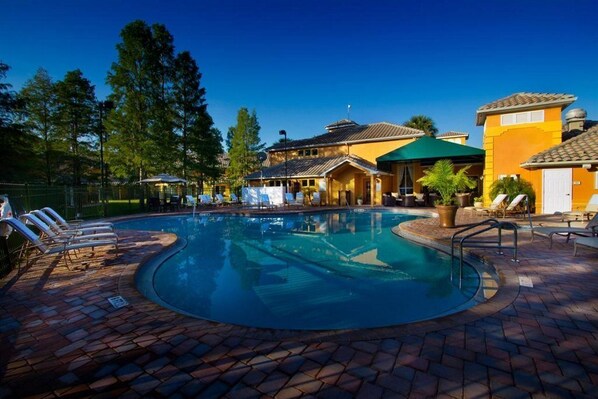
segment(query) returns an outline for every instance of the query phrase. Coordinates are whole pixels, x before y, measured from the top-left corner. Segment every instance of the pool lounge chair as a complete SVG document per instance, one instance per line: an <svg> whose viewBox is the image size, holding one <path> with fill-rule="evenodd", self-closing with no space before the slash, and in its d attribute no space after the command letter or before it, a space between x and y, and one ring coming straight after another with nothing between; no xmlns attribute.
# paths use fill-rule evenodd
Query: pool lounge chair
<svg viewBox="0 0 598 399"><path fill-rule="evenodd" d="M40 210L35 210L33 211L29 212L40 220L57 234L80 235L85 235L103 233L110 233L115 235L113 228L109 226L104 226L90 227L80 228L72 230L67 229L63 226L59 224L45 213Z"/></svg>
<svg viewBox="0 0 598 399"><path fill-rule="evenodd" d="M210 206L215 204L211 196L206 194L201 194L203 195L199 195L200 205L205 206Z"/></svg>
<svg viewBox="0 0 598 399"><path fill-rule="evenodd" d="M284 205L288 206L293 205L295 201L292 193L285 193L285 198Z"/></svg>
<svg viewBox="0 0 598 399"><path fill-rule="evenodd" d="M504 205L504 201L507 199L508 195L506 194L500 194L496 196L496 197L488 208L475 208L476 214L485 213L491 215L495 215L501 210Z"/></svg>
<svg viewBox="0 0 598 399"><path fill-rule="evenodd" d="M96 227L103 226L111 226L113 229L113 224L109 222L99 222L95 221L85 222L81 220L66 221L59 213L49 207L45 207L41 209L59 224L70 230L78 228Z"/></svg>
<svg viewBox="0 0 598 399"><path fill-rule="evenodd" d="M276 208L275 207L275 205L271 202L268 194L261 194L260 197L260 201L259 206L260 208L264 207L268 209Z"/></svg>
<svg viewBox="0 0 598 399"><path fill-rule="evenodd" d="M552 248L552 239L554 235L566 236L566 242L568 242L571 235L590 236L595 236L598 232L598 212L588 223L585 228L577 227L571 227L571 221L567 221L567 226L548 226L532 227L532 243L534 240L535 236L541 236L549 239L550 243L550 248Z"/></svg>
<svg viewBox="0 0 598 399"><path fill-rule="evenodd" d="M303 192L299 191L298 191L295 196L295 205L302 206L304 205L304 196Z"/></svg>
<svg viewBox="0 0 598 399"><path fill-rule="evenodd" d="M19 217L19 220L26 224L34 225L44 237L46 237L53 242L62 243L66 241L73 242L98 239L113 240L118 243L118 238L117 234L113 232L95 233L92 229L78 230L58 230L58 232L53 229L33 213L24 214Z"/></svg>
<svg viewBox="0 0 598 399"><path fill-rule="evenodd" d="M224 196L221 194L216 194L216 205L221 206L228 205L229 203L229 202L225 200Z"/></svg>
<svg viewBox="0 0 598 399"><path fill-rule="evenodd" d="M197 205L197 201L196 198L192 195L187 195L185 196L186 200L186 206L189 207L194 207Z"/></svg>
<svg viewBox="0 0 598 399"><path fill-rule="evenodd" d="M118 253L118 243L114 240L96 239L92 239L81 241L75 241L67 240L59 243L43 240L30 229L22 222L15 218L7 218L5 219L0 219L0 224L5 224L11 227L26 240L28 248L34 248L39 252L41 256L61 254L65 261L65 265L70 269L68 261L72 261L70 254L73 251L88 248L95 249L95 247L109 246L113 246Z"/></svg>
<svg viewBox="0 0 598 399"><path fill-rule="evenodd" d="M573 256L577 256L578 247L583 247L590 248L596 250L598 250L598 237L579 237L581 238L577 238L574 242L574 249Z"/></svg>
<svg viewBox="0 0 598 399"><path fill-rule="evenodd" d="M232 193L230 195L230 203L233 204L241 204L241 202L237 196L236 194Z"/></svg>
<svg viewBox="0 0 598 399"><path fill-rule="evenodd" d="M321 200L320 193L318 192L314 192L312 197L311 204L313 206L320 206L321 204Z"/></svg>
<svg viewBox="0 0 598 399"><path fill-rule="evenodd" d="M587 204L584 210L572 211L563 212L563 218L566 219L583 220L585 216L589 221L591 215L598 213L598 194L593 194Z"/></svg>
<svg viewBox="0 0 598 399"><path fill-rule="evenodd" d="M501 208L497 209L497 214L502 213L504 219L508 215L524 214L523 205L521 202L527 197L526 194L519 194L508 204L506 208Z"/></svg>

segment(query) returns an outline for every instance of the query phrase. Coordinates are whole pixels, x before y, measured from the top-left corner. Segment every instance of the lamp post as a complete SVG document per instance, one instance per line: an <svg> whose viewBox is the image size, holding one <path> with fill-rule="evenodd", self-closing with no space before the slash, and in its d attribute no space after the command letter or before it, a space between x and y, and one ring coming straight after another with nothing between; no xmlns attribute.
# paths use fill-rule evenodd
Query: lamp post
<svg viewBox="0 0 598 399"><path fill-rule="evenodd" d="M105 186L106 184L106 173L104 159L104 152L105 132L103 122L104 117L107 112L113 108L113 103L110 101L101 101L98 103L99 113L99 129L100 153L100 184L102 192L103 205L103 216L107 217L106 210Z"/></svg>
<svg viewBox="0 0 598 399"><path fill-rule="evenodd" d="M289 192L288 187L288 182L287 163L288 159L287 154L287 132L284 130L280 130L278 135L283 135L284 137L284 143L285 163L285 193Z"/></svg>

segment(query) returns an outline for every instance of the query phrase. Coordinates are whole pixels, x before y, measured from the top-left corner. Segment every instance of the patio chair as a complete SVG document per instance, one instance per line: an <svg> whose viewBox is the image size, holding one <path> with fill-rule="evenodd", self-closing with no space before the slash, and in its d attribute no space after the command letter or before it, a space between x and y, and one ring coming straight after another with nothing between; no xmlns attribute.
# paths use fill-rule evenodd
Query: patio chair
<svg viewBox="0 0 598 399"><path fill-rule="evenodd" d="M590 248L596 250L598 250L598 237L579 237L581 238L577 238L574 242L574 247L573 256L577 256L578 247L585 247Z"/></svg>
<svg viewBox="0 0 598 399"><path fill-rule="evenodd" d="M566 236L566 242L568 242L571 235L590 236L595 236L598 232L598 212L588 223L585 228L579 227L571 227L571 221L567 221L567 226L541 226L532 228L532 243L535 236L541 236L549 239L550 243L549 247L552 248L552 239L555 234L557 235Z"/></svg>
<svg viewBox="0 0 598 399"><path fill-rule="evenodd" d="M304 205L304 196L303 192L299 191L298 191L295 196L295 205L302 206Z"/></svg>
<svg viewBox="0 0 598 399"><path fill-rule="evenodd" d="M56 243L62 243L66 241L73 242L95 239L99 239L112 240L118 243L118 238L117 234L113 232L95 233L91 229L79 230L64 230L58 229L59 232L54 231L50 226L45 223L33 213L24 214L19 217L19 220L26 224L34 225L40 232L43 236Z"/></svg>
<svg viewBox="0 0 598 399"><path fill-rule="evenodd" d="M58 234L83 235L95 234L102 233L110 233L115 235L113 228L110 226L104 226L90 227L80 228L72 230L67 229L63 226L59 225L56 221L51 218L45 213L40 210L35 210L30 212L33 215Z"/></svg>
<svg viewBox="0 0 598 399"><path fill-rule="evenodd" d="M70 230L78 228L96 227L103 226L109 226L113 228L113 224L109 222L99 222L95 221L85 222L81 220L73 220L67 222L63 217L50 207L45 207L41 209L59 224Z"/></svg>
<svg viewBox="0 0 598 399"><path fill-rule="evenodd" d="M486 213L490 215L496 215L501 210L504 205L504 201L507 199L508 195L506 194L500 194L496 196L496 197L488 208L475 208L476 214L482 213Z"/></svg>
<svg viewBox="0 0 598 399"><path fill-rule="evenodd" d="M598 213L598 194L593 194L587 204L584 210L574 211L569 211L563 212L563 217L568 219L572 218L575 220L579 219L583 220L586 216L589 221L591 215Z"/></svg>
<svg viewBox="0 0 598 399"><path fill-rule="evenodd" d="M76 241L66 240L60 243L44 241L23 223L19 219L11 218L0 219L0 224L4 223L9 226L26 240L27 248L34 248L39 252L41 256L60 254L63 256L66 267L70 270L68 262L72 260L69 252L87 248L95 249L95 247L112 246L118 251L118 244L115 240L99 239L92 239L81 241Z"/></svg>
<svg viewBox="0 0 598 399"><path fill-rule="evenodd" d="M162 209L162 205L160 199L157 197L151 197L149 198L148 199L148 211L157 212L158 212Z"/></svg>
<svg viewBox="0 0 598 399"><path fill-rule="evenodd" d="M311 204L313 206L320 206L321 204L321 200L320 193L318 192L314 192L312 197Z"/></svg>
<svg viewBox="0 0 598 399"><path fill-rule="evenodd" d="M176 196L171 196L170 199L168 206L172 211L176 211L180 210L180 198L177 194Z"/></svg>

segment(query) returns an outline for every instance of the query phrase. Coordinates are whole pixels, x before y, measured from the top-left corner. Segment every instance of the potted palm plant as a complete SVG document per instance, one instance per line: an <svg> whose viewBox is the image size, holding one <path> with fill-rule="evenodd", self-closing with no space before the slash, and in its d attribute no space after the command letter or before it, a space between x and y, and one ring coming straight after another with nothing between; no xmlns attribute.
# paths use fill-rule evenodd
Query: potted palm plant
<svg viewBox="0 0 598 399"><path fill-rule="evenodd" d="M439 215L440 227L454 227L456 214L458 208L455 204L455 194L466 187L473 188L476 186L476 182L468 177L466 173L470 166L466 166L455 173L453 163L447 159L441 159L434 164L431 168L424 171L424 176L417 180L423 185L439 193L440 198L435 205Z"/></svg>

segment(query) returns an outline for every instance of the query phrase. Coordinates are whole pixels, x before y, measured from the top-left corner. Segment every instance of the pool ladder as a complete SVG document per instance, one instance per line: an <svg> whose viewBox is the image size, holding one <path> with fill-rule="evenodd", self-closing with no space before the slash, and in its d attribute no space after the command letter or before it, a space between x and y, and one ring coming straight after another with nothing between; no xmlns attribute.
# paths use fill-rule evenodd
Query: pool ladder
<svg viewBox="0 0 598 399"><path fill-rule="evenodd" d="M498 254L504 254L503 249L513 249L513 262L519 262L518 257L518 246L517 225L511 222L497 220L492 218L468 226L454 233L451 238L451 282L453 279L453 269L455 256L455 247L458 243L459 254L458 252L459 264L459 286L461 289L463 274L463 248L467 247L474 248L496 248ZM508 230L513 232L513 245L503 245L503 230ZM488 237L485 239L475 238L481 234L493 230L497 230L497 237ZM474 229L476 231L469 232Z"/></svg>

